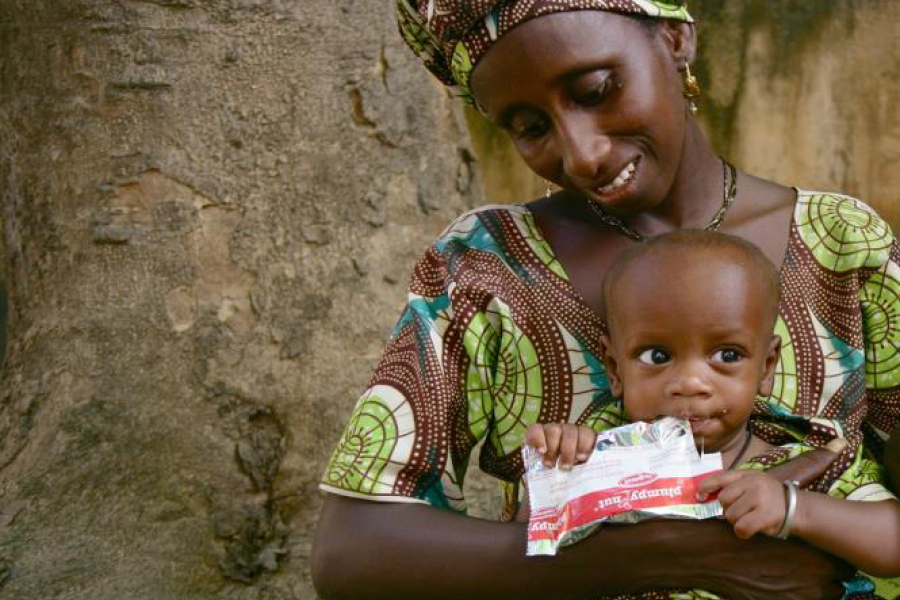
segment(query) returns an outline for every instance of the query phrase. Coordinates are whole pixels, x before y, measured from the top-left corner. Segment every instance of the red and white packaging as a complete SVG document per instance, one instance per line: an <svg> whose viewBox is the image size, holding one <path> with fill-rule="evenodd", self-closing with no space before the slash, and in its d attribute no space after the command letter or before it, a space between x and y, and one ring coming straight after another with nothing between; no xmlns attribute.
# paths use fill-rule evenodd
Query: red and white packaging
<svg viewBox="0 0 900 600"><path fill-rule="evenodd" d="M544 467L539 453L527 446L523 447L530 506L527 555L555 555L559 548L572 544L591 534L603 522L630 523L652 518L706 519L722 515L722 507L717 500L699 504L696 500L697 491L703 479L722 469L721 453L699 455L696 449L689 422L672 417L664 417L652 423L638 422L598 434L594 450L587 462L568 471Z"/></svg>

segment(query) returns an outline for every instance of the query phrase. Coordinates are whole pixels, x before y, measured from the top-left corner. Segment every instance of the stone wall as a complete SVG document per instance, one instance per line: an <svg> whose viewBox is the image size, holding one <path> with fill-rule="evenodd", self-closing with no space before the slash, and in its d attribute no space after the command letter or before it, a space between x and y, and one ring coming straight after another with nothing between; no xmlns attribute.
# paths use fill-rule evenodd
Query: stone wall
<svg viewBox="0 0 900 600"><path fill-rule="evenodd" d="M307 600L314 597L307 570L311 536L321 499L317 484L329 455L402 307L413 262L452 217L483 201L459 109L403 45L387 2L252 0L0 0L0 279L8 293L6 357L0 376L0 597L30 600L64 597L73 600Z"/></svg>

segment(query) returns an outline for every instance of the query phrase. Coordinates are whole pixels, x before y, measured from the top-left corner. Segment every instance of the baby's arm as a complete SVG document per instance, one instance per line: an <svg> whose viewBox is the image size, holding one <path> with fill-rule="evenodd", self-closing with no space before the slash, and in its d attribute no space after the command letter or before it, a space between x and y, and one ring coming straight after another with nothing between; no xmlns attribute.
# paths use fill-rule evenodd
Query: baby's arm
<svg viewBox="0 0 900 600"><path fill-rule="evenodd" d="M790 533L827 552L844 559L862 571L878 577L900 577L900 502L893 500L871 502L840 500L818 493L800 490ZM782 527L786 513L786 498L784 484L765 473L754 471L728 471L707 478L700 487L700 501L708 494L719 491L718 499L723 504L726 519L731 523L737 536L746 539L757 533L776 535Z"/></svg>
<svg viewBox="0 0 900 600"><path fill-rule="evenodd" d="M900 577L900 502L892 500L870 502L841 500L812 492L800 491L798 495L798 504L793 529L796 535L821 549L846 560L864 572L879 577Z"/></svg>

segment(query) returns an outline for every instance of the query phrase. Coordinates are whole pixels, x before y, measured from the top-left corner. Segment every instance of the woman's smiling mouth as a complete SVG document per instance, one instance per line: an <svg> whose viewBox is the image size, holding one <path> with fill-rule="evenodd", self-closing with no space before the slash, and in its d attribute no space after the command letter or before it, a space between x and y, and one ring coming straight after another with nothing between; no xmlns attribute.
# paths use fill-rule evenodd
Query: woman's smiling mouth
<svg viewBox="0 0 900 600"><path fill-rule="evenodd" d="M619 191L631 180L636 168L637 159L635 159L627 164L616 176L611 182L592 191L598 195L611 195Z"/></svg>

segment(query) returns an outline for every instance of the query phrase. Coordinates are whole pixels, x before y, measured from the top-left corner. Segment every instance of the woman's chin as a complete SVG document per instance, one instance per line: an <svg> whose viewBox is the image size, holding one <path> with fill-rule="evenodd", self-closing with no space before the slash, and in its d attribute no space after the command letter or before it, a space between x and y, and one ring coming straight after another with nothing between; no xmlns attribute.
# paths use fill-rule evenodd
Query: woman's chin
<svg viewBox="0 0 900 600"><path fill-rule="evenodd" d="M650 200L638 181L629 181L619 188L607 193L601 193L595 190L586 190L582 193L588 197L591 201L607 214L623 220L629 220L653 208L657 203Z"/></svg>

